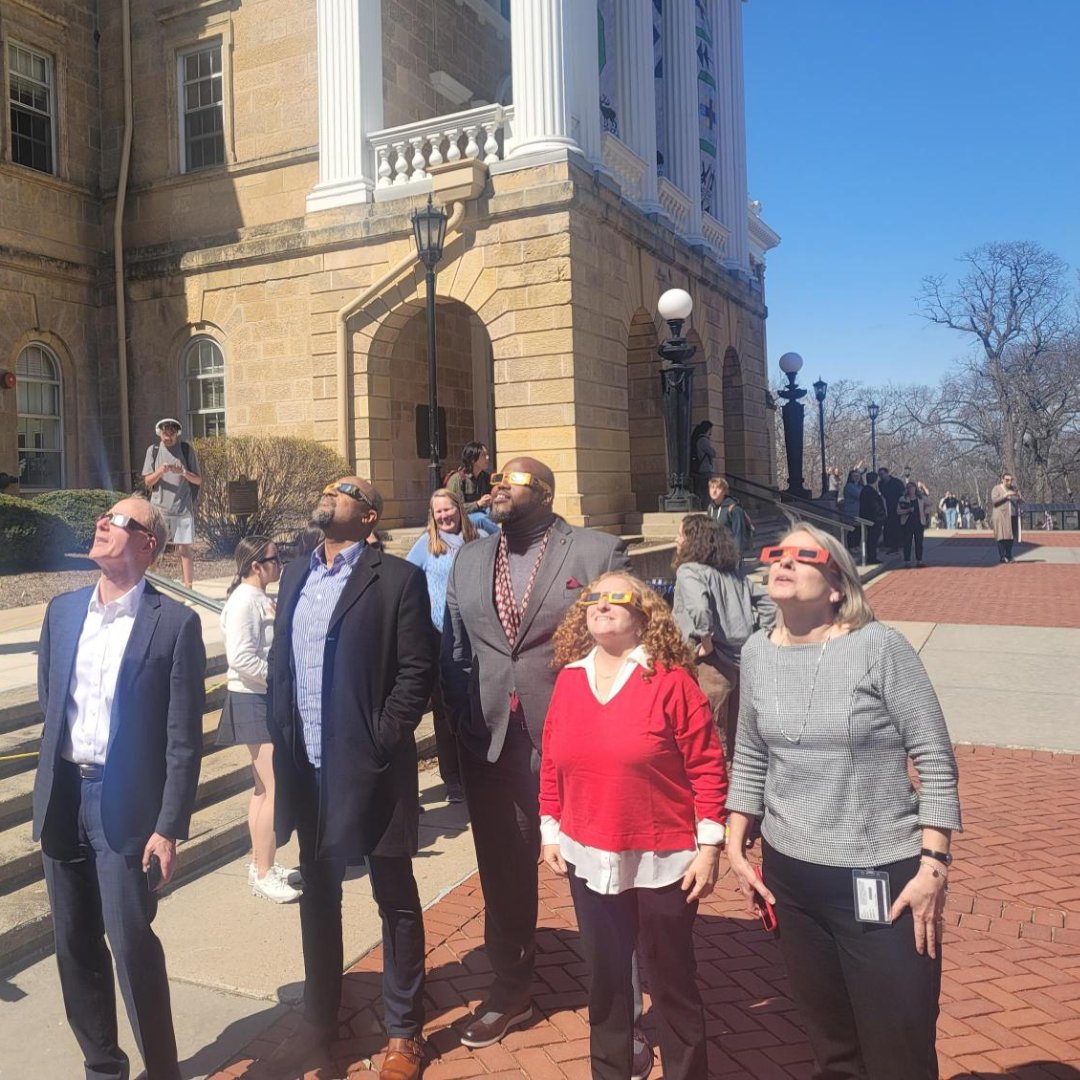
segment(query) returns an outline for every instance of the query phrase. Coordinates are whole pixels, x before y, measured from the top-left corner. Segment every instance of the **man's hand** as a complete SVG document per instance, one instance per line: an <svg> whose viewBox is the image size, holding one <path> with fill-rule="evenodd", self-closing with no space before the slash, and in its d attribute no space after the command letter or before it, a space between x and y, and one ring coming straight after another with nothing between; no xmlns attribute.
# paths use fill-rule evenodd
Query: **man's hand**
<svg viewBox="0 0 1080 1080"><path fill-rule="evenodd" d="M162 874L162 886L168 884L174 873L176 866L176 842L155 832L148 840L142 856L142 867L145 873L148 870L151 856L156 854L160 863Z"/></svg>
<svg viewBox="0 0 1080 1080"><path fill-rule="evenodd" d="M552 871L559 876L565 877L568 873L567 865L561 853L559 844L544 844L542 850L542 861L547 864Z"/></svg>

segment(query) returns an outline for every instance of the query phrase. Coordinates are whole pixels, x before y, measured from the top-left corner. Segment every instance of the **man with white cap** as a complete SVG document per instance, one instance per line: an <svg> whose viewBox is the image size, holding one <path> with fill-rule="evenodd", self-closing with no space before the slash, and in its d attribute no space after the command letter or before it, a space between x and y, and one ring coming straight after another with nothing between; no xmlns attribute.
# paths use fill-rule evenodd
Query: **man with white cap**
<svg viewBox="0 0 1080 1080"><path fill-rule="evenodd" d="M151 494L149 501L160 509L166 520L169 532L169 542L175 546L181 562L183 581L188 588L192 587L194 575L192 548L194 537L194 512L198 489L202 482L197 454L192 446L181 439L182 427L176 418L167 417L158 421L155 429L160 439L159 443L148 447L142 470L144 482Z"/></svg>

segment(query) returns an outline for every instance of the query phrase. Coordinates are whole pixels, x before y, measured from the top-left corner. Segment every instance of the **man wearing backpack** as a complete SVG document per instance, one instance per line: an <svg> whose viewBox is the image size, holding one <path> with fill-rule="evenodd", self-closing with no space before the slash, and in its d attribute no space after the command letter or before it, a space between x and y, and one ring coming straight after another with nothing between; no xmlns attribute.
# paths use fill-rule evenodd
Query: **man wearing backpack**
<svg viewBox="0 0 1080 1080"><path fill-rule="evenodd" d="M144 482L150 494L150 502L159 508L165 517L169 532L169 542L175 546L181 562L183 582L188 588L192 588L194 575L192 551L195 505L202 480L197 455L193 447L181 439L182 428L180 422L173 418L162 418L155 427L160 443L148 447L142 470Z"/></svg>

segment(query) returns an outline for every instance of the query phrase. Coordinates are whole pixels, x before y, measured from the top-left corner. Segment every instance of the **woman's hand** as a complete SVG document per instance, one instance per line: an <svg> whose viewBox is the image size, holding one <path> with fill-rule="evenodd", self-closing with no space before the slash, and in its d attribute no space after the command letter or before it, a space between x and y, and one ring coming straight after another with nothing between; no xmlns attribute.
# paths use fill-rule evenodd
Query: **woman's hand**
<svg viewBox="0 0 1080 1080"><path fill-rule="evenodd" d="M681 884L682 891L689 890L686 901L688 904L700 899L704 899L712 893L719 875L719 864L720 848L716 845L701 845L696 857L684 875Z"/></svg>
<svg viewBox="0 0 1080 1080"><path fill-rule="evenodd" d="M542 859L553 872L559 876L565 877L568 873L567 865L561 854L560 846L557 844L544 844L542 850Z"/></svg>
<svg viewBox="0 0 1080 1080"><path fill-rule="evenodd" d="M735 875L740 891L746 901L746 913L756 919L759 911L755 897L759 895L774 906L776 901L774 896L757 875L752 864L747 860L742 852L736 852L729 846L727 852L729 864Z"/></svg>
<svg viewBox="0 0 1080 1080"><path fill-rule="evenodd" d="M890 920L895 921L905 908L910 908L913 915L915 946L919 955L927 951L932 958L937 958L937 950L942 938L947 882L947 873L942 869L937 869L921 862L918 873L911 879L894 902L890 911Z"/></svg>
<svg viewBox="0 0 1080 1080"><path fill-rule="evenodd" d="M701 640L696 650L696 657L704 657L709 655L714 652L714 646L713 639L711 634L707 634Z"/></svg>
<svg viewBox="0 0 1080 1080"><path fill-rule="evenodd" d="M492 498L491 493L481 495L477 500L477 506L482 509L486 508L491 504Z"/></svg>

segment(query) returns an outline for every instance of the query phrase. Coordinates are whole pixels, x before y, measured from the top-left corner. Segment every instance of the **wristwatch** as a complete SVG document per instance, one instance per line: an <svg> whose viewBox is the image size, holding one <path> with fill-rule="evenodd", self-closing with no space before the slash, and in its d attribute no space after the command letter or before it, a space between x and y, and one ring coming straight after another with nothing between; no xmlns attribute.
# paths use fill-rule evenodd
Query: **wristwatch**
<svg viewBox="0 0 1080 1080"><path fill-rule="evenodd" d="M927 848L922 848L920 852L920 856L930 858L940 862L947 866L951 865L953 861L953 857L951 853L935 851Z"/></svg>

